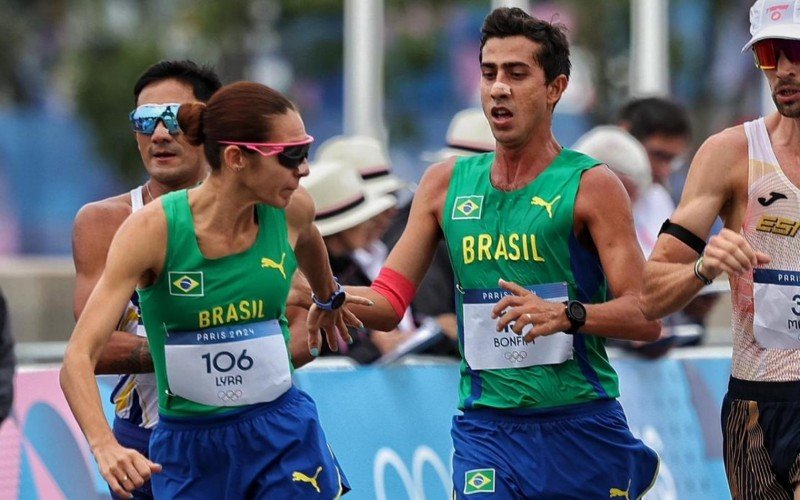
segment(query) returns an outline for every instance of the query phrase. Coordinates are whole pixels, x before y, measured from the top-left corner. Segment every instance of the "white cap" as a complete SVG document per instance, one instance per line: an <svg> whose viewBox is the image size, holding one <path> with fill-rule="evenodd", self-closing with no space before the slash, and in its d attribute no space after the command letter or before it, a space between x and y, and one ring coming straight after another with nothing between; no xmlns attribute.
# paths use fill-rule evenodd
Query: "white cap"
<svg viewBox="0 0 800 500"><path fill-rule="evenodd" d="M606 125L596 127L580 137L571 149L578 151L594 158L607 165L613 172L627 176L633 180L639 193L644 193L652 183L652 176L650 162L646 151L642 144L628 132L617 126Z"/></svg>
<svg viewBox="0 0 800 500"><path fill-rule="evenodd" d="M423 159L430 161L441 161L451 156L467 156L494 151L497 146L488 121L481 108L467 108L455 114L449 125L446 136L446 147L435 152L424 155Z"/></svg>
<svg viewBox="0 0 800 500"><path fill-rule="evenodd" d="M366 136L352 135L354 136L336 136L329 139L320 145L315 157L316 161L337 161L357 171L369 192L376 194L388 194L406 187L406 183L391 173L390 164L388 157L378 139Z"/></svg>
<svg viewBox="0 0 800 500"><path fill-rule="evenodd" d="M755 43L764 39L791 39L800 40L800 0L757 0L750 10L750 32L752 37L743 48L742 53L751 47Z"/></svg>
<svg viewBox="0 0 800 500"><path fill-rule="evenodd" d="M310 175L301 179L301 183L309 192L316 206L315 224L324 237L352 228L372 218L395 205L397 200L392 196L387 194L379 195L368 190L355 170L337 161L314 162L310 167Z"/></svg>

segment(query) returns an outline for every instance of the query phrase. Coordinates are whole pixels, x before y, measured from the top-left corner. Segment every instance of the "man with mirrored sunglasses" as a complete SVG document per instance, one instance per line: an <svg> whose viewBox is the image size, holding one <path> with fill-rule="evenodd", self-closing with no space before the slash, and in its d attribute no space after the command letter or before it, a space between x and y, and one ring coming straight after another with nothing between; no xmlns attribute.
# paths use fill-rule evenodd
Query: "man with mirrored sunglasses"
<svg viewBox="0 0 800 500"><path fill-rule="evenodd" d="M720 274L727 272L731 285L733 349L732 372L722 409L724 461L733 499L800 498L800 301L800 188L800 60L797 49L800 38L800 0L757 0L750 10L751 38L742 51L752 50L757 64L767 78L777 112L712 135L701 147L693 160L679 205L667 223L646 266L643 289L643 310L648 317L660 317L682 308L693 296ZM725 229L705 242L717 215L723 219Z"/></svg>
<svg viewBox="0 0 800 500"><path fill-rule="evenodd" d="M181 132L177 120L177 112L180 106L180 103L169 103L167 104L144 104L131 111L129 117L134 132L149 135L153 134L160 121L171 135L176 135Z"/></svg>
<svg viewBox="0 0 800 500"><path fill-rule="evenodd" d="M135 109L129 115L137 146L148 177L145 183L125 193L85 205L76 216L73 231L73 257L76 269L76 285L74 299L74 316L78 319L104 268L109 247L114 234L130 214L165 193L199 184L209 172L201 147L192 146L185 141L177 124L177 111L182 102L207 101L222 84L212 68L202 67L190 61L162 61L148 68L134 84ZM110 398L115 407L114 435L123 446L134 449L147 456L150 435L158 420L156 385L153 373L153 365L138 308L138 295L133 294L95 369L97 374L121 374ZM136 499L152 499L149 482L138 488L129 481L125 486ZM114 464L97 464L102 468Z"/></svg>

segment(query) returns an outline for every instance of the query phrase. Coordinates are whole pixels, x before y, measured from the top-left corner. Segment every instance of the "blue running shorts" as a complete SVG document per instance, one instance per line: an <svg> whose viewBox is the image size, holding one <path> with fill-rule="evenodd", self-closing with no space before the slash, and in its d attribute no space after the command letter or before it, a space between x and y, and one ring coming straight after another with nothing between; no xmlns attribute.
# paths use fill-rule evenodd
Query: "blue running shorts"
<svg viewBox="0 0 800 500"><path fill-rule="evenodd" d="M161 499L306 499L310 498L333 499L349 491L350 487L324 435L314 402L308 395L293 386L275 401L257 405L235 413L201 418L181 418L161 416L150 442L150 459L163 466L162 472L153 475L151 480L155 497Z"/></svg>
<svg viewBox="0 0 800 500"><path fill-rule="evenodd" d="M602 400L557 408L543 409L498 410L484 409L467 410L453 420L452 436L454 444L453 469L454 498L463 499L578 499L603 498L638 499L654 484L660 463L656 453L631 434L621 405L615 400Z"/></svg>

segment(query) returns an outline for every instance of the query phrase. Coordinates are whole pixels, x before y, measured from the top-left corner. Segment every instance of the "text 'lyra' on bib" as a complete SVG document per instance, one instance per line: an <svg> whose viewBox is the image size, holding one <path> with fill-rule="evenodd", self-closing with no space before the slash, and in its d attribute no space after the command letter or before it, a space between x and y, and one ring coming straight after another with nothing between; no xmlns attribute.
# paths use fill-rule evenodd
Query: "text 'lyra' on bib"
<svg viewBox="0 0 800 500"><path fill-rule="evenodd" d="M523 336L533 328L527 324L523 329L523 335L518 335L511 330L511 325L501 332L496 331L497 320L492 318L492 309L501 298L510 293L503 289L464 289L462 314L464 334L464 352L466 361L473 370L480 370L522 368L538 365L559 364L572 358L573 336L560 332L535 339L531 342L525 342ZM568 300L567 284L562 282L524 287L546 301L561 302Z"/></svg>
<svg viewBox="0 0 800 500"><path fill-rule="evenodd" d="M288 355L281 327L277 319L263 322L230 325L191 331L168 332L165 339L166 372L170 390L176 395L197 403L213 406L237 406L272 401L289 389L292 383Z"/></svg>

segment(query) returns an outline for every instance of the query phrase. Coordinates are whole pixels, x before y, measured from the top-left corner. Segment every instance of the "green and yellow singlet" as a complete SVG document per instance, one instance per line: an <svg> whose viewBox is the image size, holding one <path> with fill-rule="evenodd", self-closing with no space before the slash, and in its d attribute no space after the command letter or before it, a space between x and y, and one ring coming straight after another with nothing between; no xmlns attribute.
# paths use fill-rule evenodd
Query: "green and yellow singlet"
<svg viewBox="0 0 800 500"><path fill-rule="evenodd" d="M533 291L545 299L561 301L575 299L589 304L607 301L607 285L598 256L579 245L573 231L573 208L582 174L600 162L575 151L563 149L550 165L527 186L511 192L498 191L490 182L490 170L495 157L493 153L457 159L445 203L442 224L455 275L459 341L462 357L458 408L493 408L498 409L554 407L619 396L618 377L608 361L603 338L590 335L558 333L526 343L512 331L495 332L496 321L489 317L491 308L506 292L499 288L498 279L512 281Z"/></svg>
<svg viewBox="0 0 800 500"><path fill-rule="evenodd" d="M164 267L157 281L147 288L138 290L143 319L146 328L157 379L160 413L171 416L193 416L226 413L238 407L274 400L291 387L291 361L287 346L289 341L288 323L285 317L285 303L297 262L289 240L284 210L264 205L257 205L258 234L254 244L243 252L215 259L205 258L199 249L186 189L161 196L168 227L168 241Z"/></svg>

